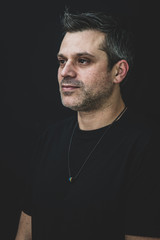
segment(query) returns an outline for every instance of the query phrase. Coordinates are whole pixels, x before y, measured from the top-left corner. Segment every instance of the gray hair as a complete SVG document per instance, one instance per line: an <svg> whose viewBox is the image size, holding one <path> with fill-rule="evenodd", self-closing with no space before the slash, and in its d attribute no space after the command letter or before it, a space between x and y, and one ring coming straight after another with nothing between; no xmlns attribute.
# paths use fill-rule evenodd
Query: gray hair
<svg viewBox="0 0 160 240"><path fill-rule="evenodd" d="M62 23L64 34L67 32L74 32L88 30L97 30L101 32L105 33L105 40L103 44L102 43L102 48L106 53L108 57L108 66L110 71L114 65L120 60L124 59L128 62L130 69L133 65L134 57L133 37L132 33L125 28L121 26L121 25L117 19L112 16L104 14L105 13L99 12L89 12L77 14L71 14L67 9L64 13L63 20L62 18Z"/></svg>

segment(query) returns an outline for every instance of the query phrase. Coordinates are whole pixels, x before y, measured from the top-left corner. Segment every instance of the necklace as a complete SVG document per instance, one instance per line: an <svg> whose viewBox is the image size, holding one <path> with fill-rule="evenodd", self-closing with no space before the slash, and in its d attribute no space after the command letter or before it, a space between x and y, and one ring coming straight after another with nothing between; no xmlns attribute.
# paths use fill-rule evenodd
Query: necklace
<svg viewBox="0 0 160 240"><path fill-rule="evenodd" d="M89 158L90 158L91 155L99 144L102 139L104 136L112 126L114 122L115 122L120 119L127 109L127 107L125 107L122 111L105 130L102 135L97 142L91 151L87 156L84 162L75 176L73 177L71 173L70 164L70 153L72 142L76 127L77 127L78 123L77 121L73 129L70 140L69 144L68 153L68 167L69 179L68 179L70 183L74 182L77 178L81 172Z"/></svg>

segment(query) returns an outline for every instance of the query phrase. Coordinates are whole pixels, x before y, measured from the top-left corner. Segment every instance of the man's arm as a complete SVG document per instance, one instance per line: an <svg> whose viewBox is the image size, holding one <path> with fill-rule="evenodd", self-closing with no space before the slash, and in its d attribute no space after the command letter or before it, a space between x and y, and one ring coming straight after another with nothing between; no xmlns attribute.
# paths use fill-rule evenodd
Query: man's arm
<svg viewBox="0 0 160 240"><path fill-rule="evenodd" d="M18 228L17 234L15 240L32 240L32 236L31 223L31 216L28 215L23 212L22 211L21 215Z"/></svg>
<svg viewBox="0 0 160 240"><path fill-rule="evenodd" d="M125 235L125 240L160 240L160 238L146 237L137 236Z"/></svg>

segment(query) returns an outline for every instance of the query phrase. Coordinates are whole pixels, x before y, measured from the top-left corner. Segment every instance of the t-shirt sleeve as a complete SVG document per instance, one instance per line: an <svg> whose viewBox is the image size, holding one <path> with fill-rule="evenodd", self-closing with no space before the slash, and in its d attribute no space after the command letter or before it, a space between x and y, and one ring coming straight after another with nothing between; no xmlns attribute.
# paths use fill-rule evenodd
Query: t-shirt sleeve
<svg viewBox="0 0 160 240"><path fill-rule="evenodd" d="M22 199L22 211L27 214L31 216L32 214L32 197L33 191L32 193L34 179L36 170L38 166L44 147L47 138L48 130L47 128L38 138L34 145L30 160L29 161L27 172L24 185L24 189Z"/></svg>
<svg viewBox="0 0 160 240"><path fill-rule="evenodd" d="M143 156L139 161L141 162L138 171L134 173L133 180L128 189L128 195L126 201L126 220L125 224L126 228L125 233L128 235L140 236L151 237L160 237L160 160L159 143L155 136L146 147Z"/></svg>
<svg viewBox="0 0 160 240"><path fill-rule="evenodd" d="M28 180L25 184L24 189L25 187L24 192L22 199L22 211L27 214L31 216L32 214L32 185L30 180Z"/></svg>

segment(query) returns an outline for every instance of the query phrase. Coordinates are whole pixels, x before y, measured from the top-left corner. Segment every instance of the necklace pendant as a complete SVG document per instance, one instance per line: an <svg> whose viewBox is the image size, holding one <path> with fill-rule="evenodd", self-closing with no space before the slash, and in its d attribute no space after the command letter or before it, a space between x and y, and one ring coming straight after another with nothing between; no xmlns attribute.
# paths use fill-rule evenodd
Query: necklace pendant
<svg viewBox="0 0 160 240"><path fill-rule="evenodd" d="M73 181L73 177L69 177L69 182L71 183Z"/></svg>

